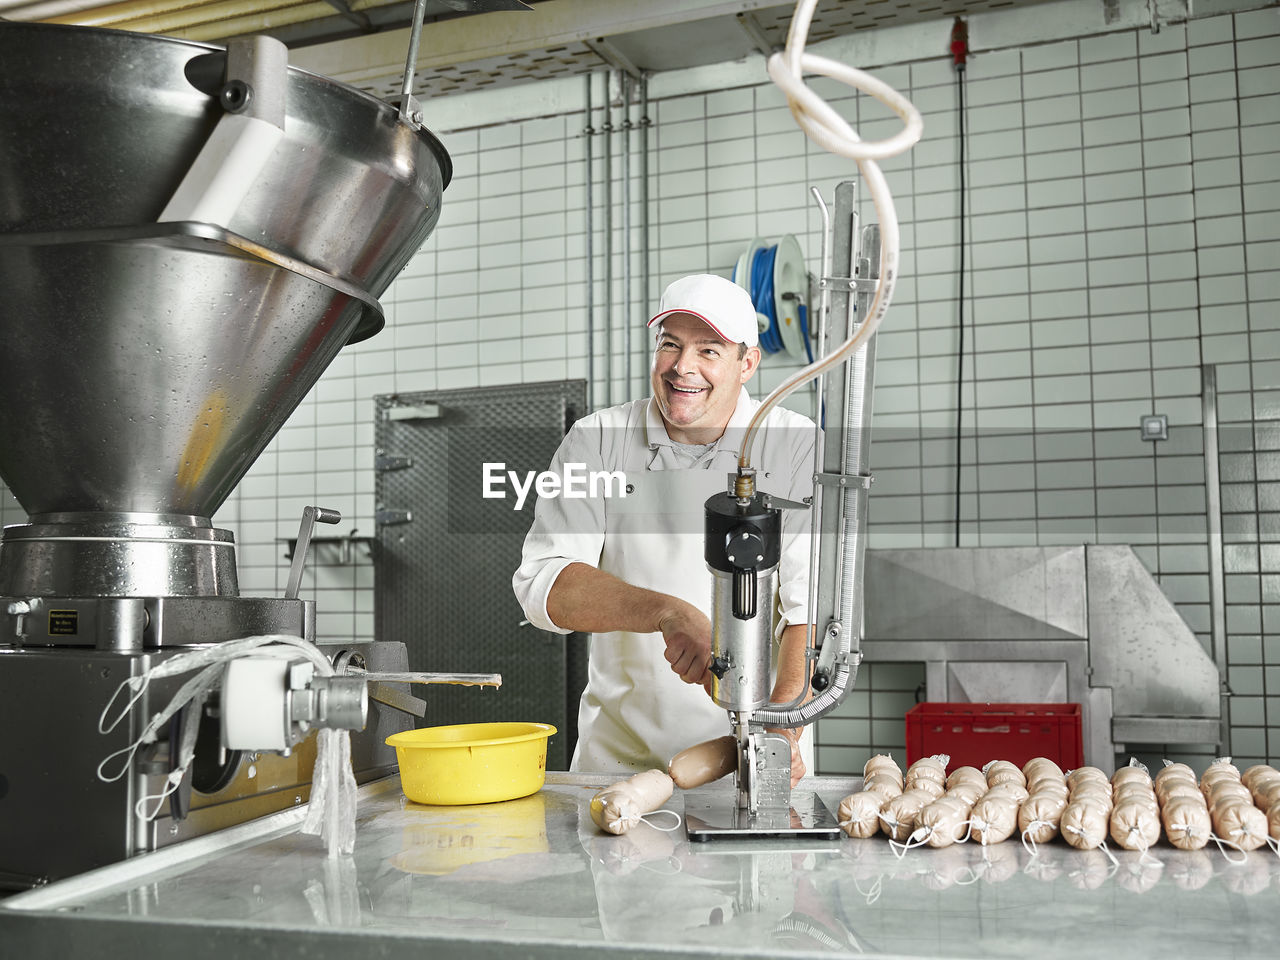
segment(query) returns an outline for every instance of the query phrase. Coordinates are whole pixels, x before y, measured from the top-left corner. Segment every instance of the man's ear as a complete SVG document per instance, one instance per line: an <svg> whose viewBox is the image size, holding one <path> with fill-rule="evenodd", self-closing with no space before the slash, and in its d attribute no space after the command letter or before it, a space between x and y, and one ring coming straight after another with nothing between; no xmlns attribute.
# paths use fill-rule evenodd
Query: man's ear
<svg viewBox="0 0 1280 960"><path fill-rule="evenodd" d="M741 366L740 384L744 384L749 381L756 371L759 365L762 355L759 347L748 347L741 360L742 368Z"/></svg>

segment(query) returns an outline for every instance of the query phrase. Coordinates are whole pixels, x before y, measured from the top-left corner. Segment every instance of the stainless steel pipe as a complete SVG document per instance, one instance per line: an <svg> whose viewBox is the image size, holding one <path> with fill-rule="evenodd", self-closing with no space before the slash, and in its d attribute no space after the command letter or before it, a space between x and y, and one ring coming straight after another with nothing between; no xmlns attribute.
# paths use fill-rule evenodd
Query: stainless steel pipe
<svg viewBox="0 0 1280 960"><path fill-rule="evenodd" d="M603 156L604 216L603 232L604 260L605 379L605 406L613 405L613 239L612 148L613 134L612 111L611 70L602 74L603 81L605 121L602 128L604 139L604 152Z"/></svg>
<svg viewBox="0 0 1280 960"><path fill-rule="evenodd" d="M630 117L631 79L627 72L619 71L622 112L622 155L621 170L622 192L622 306L623 340L623 399L632 399L632 295L631 197L631 171L632 125Z"/></svg>
<svg viewBox="0 0 1280 960"><path fill-rule="evenodd" d="M585 117L584 138L584 174L585 300L586 339L587 361L587 403L594 410L595 360L594 275L594 255L593 242L594 220L593 202L594 160L593 139L596 132L593 125L592 91L593 75L588 73L584 78Z"/></svg>

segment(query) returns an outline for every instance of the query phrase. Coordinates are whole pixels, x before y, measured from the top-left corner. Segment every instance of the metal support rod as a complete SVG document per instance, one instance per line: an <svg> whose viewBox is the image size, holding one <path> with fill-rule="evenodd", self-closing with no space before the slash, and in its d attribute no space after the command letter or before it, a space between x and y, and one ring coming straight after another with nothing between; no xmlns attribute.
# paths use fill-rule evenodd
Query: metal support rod
<svg viewBox="0 0 1280 960"><path fill-rule="evenodd" d="M623 400L632 399L632 314L631 179L630 158L632 145L631 100L631 77L623 71L619 75L622 112L622 149L621 170L622 192L622 303L623 343Z"/></svg>
<svg viewBox="0 0 1280 960"><path fill-rule="evenodd" d="M423 21L425 13L426 0L416 0L414 10L408 51L402 85L399 107L399 115L402 120L406 118L411 104L410 100Z"/></svg>
<svg viewBox="0 0 1280 960"><path fill-rule="evenodd" d="M602 128L604 139L603 199L604 215L604 299L605 343L605 406L611 406L613 402L612 384L613 380L612 358L613 350L613 314L612 283L613 278L612 157L613 132L611 92L611 70L603 73L605 121Z"/></svg>
<svg viewBox="0 0 1280 960"><path fill-rule="evenodd" d="M819 615L837 620L843 604L840 589L843 578L844 551L843 546L849 503L843 495L838 495L824 515L822 554L819 570L825 573L820 582ZM835 422L825 424L824 464L826 472L843 472L848 458L849 412L854 402L848 393L852 386L847 372L854 362L851 358L838 376L833 375L827 386L825 408L832 416L841 418L838 430ZM852 278L856 268L857 240L856 184L846 181L837 185L834 195L831 261L833 275ZM824 353L850 336L858 320L856 298L849 288L837 285L831 290L830 317L827 333L830 344L823 344ZM846 633L853 625L843 624Z"/></svg>
<svg viewBox="0 0 1280 960"><path fill-rule="evenodd" d="M1208 534L1211 631L1211 655L1218 669L1220 684L1220 714L1221 732L1220 755L1231 755L1230 705L1230 690L1227 679L1225 596L1225 567L1223 549L1221 492L1220 484L1216 372L1216 365L1208 364L1202 366L1202 414Z"/></svg>
<svg viewBox="0 0 1280 960"><path fill-rule="evenodd" d="M868 487L842 491L842 497L856 505L856 512L848 511L845 517L844 554L842 558L840 619L846 630L850 631L851 649L858 653L863 630L864 602L863 580L867 534ZM850 476L869 476L868 461L871 442L872 405L874 396L874 377L877 340L873 337L851 357L847 364L849 407L846 413L848 436L843 472ZM861 229L857 246L856 275L859 280L878 280L881 257L880 224L870 224ZM856 301L857 322L864 322L869 312L874 293L874 284L859 284Z"/></svg>
<svg viewBox="0 0 1280 960"><path fill-rule="evenodd" d="M127 817L126 845L135 855L145 853L157 846L153 841L153 834L156 828L154 821L147 818L138 808L137 800L148 795L147 775L137 757L130 764L130 773L127 778L126 809L132 814ZM137 743L153 714L151 696L152 692L144 682L141 687L136 709L128 711L129 743ZM152 656L144 654L128 661L128 669L132 678L142 678L153 666Z"/></svg>
<svg viewBox="0 0 1280 960"><path fill-rule="evenodd" d="M589 409L594 409L595 361L594 280L593 257L593 197L594 163L593 140L595 132L593 125L592 94L593 77L589 72L584 78L585 114L584 141L584 168L585 308L587 365L587 401Z"/></svg>
<svg viewBox="0 0 1280 960"><path fill-rule="evenodd" d="M811 534L809 569L809 622L806 632L806 649L816 650L821 646L824 628L817 625L818 597L818 570L825 491L824 485L815 482L810 516ZM824 427L823 400L825 394L826 376L824 372L815 378L815 431L814 476L823 471L823 447L820 441ZM831 224L830 212L817 187L811 187L811 193L820 211L822 226L821 256L819 268L821 277L831 276L830 230ZM816 324L816 354L823 356L827 347L827 316L830 303L830 285L824 284L821 289L821 295ZM809 310L809 321L812 326L815 320L811 304Z"/></svg>

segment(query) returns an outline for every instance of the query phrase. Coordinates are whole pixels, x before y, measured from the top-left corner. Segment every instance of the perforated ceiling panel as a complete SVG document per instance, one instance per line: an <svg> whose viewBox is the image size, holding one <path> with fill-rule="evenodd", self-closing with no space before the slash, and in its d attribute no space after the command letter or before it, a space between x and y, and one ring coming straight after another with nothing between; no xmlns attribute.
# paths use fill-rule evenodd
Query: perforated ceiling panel
<svg viewBox="0 0 1280 960"><path fill-rule="evenodd" d="M918 0L824 0L819 4L809 35L809 42L814 43L863 29L941 19L1027 5L1027 0ZM777 45L784 45L793 10L788 7L770 9L754 14L770 39Z"/></svg>
<svg viewBox="0 0 1280 960"><path fill-rule="evenodd" d="M531 81L583 74L615 67L651 72L739 59L751 53L766 53L751 34L754 25L770 50L784 47L795 7L788 4L734 16L723 16L628 33L609 34L594 44L579 42L424 70L415 76L414 94L421 98L514 85ZM1033 5L1047 0L823 0L818 7L808 36L810 44L880 27L946 20L975 13ZM400 93L401 75L390 74L365 88L379 96L386 97ZM938 51L945 54L945 42Z"/></svg>
<svg viewBox="0 0 1280 960"><path fill-rule="evenodd" d="M710 0L641 4L635 10L620 14L616 4L595 4L590 0L524 0L532 9L516 13L480 8L511 5L509 0L428 0L424 45L419 53L431 62L416 73L413 93L422 98L503 87L611 68L653 72L734 60L784 46L795 5L744 1L736 5ZM144 8L102 0L0 0L0 17L18 20L45 20L160 33L216 43L251 32L273 35L294 47L386 34L409 25L413 3L402 0L348 0L346 14L327 12L324 4L282 0L263 0L250 15L230 16L226 4L177 0L153 0ZM820 0L809 35L810 44L871 29L934 21L1038 4L1048 0ZM366 71L355 84L382 98L400 93L403 60ZM474 30L472 47L459 48L456 56L431 46L430 29L433 24L455 25L460 18ZM558 38L539 41L540 34Z"/></svg>
<svg viewBox="0 0 1280 960"><path fill-rule="evenodd" d="M574 43L543 50L515 53L503 56L451 65L422 72L415 76L414 95L426 98L455 93L496 88L534 81L588 73L607 66L600 56L584 43ZM386 98L400 94L402 76L394 75L363 87L376 96Z"/></svg>

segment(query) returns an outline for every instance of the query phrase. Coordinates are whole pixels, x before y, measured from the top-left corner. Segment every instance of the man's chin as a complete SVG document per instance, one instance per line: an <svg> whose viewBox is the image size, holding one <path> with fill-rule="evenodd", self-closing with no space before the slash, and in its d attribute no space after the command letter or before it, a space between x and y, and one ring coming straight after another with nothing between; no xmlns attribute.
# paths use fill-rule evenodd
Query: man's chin
<svg viewBox="0 0 1280 960"><path fill-rule="evenodd" d="M673 426L684 428L696 426L704 414L704 410L692 411L681 410L669 403L661 404L664 419Z"/></svg>

